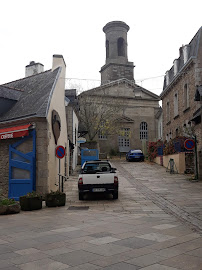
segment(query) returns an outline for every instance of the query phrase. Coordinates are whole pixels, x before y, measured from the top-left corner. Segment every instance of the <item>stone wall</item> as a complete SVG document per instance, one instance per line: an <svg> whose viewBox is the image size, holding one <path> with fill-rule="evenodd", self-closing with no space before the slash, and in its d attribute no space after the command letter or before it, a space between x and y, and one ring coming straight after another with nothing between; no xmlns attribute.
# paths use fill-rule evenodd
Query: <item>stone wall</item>
<svg viewBox="0 0 202 270"><path fill-rule="evenodd" d="M185 173L188 174L194 174L195 172L195 162L194 153L187 153L189 152L185 153Z"/></svg>
<svg viewBox="0 0 202 270"><path fill-rule="evenodd" d="M0 143L0 193L2 192L3 195L7 197L8 195L9 176L9 144L13 143L17 140L13 139L8 139L6 140L1 140Z"/></svg>
<svg viewBox="0 0 202 270"><path fill-rule="evenodd" d="M176 129L181 130L184 128L184 123L188 128L191 123L187 123L193 118L193 114L197 109L198 107L196 102L194 101L195 91L195 81L194 76L195 68L193 62L192 64L183 74L179 80L175 83L167 93L167 95L163 98L162 103L164 113L163 114L163 137L165 141L167 135L172 134L172 138L176 137ZM184 99L184 86L187 82L189 93L189 104L188 108L185 108ZM178 115L174 115L174 96L176 92L178 95ZM170 119L167 118L166 105L168 101L170 105Z"/></svg>
<svg viewBox="0 0 202 270"><path fill-rule="evenodd" d="M47 191L47 175L48 177L47 162L48 157L47 154L47 127L46 122L38 121L35 122L36 128L36 192L43 192ZM21 140L21 138L14 139L1 140L0 147L0 188L5 196L8 196L9 180L9 145ZM24 153L32 152L32 140L31 138L19 145L16 149Z"/></svg>
<svg viewBox="0 0 202 270"><path fill-rule="evenodd" d="M197 138L198 162L198 168L200 172L200 166L202 166L202 161L198 152L202 151L202 123L196 125L191 121L194 113L198 110L201 105L194 100L196 89L196 84L201 82L199 78L201 74L199 71L199 63L192 62L184 71L180 77L172 85L162 100L163 110L163 137L164 141L171 133L171 138L175 138L177 136L176 129L178 129L179 135L183 135L185 131L193 129L195 134ZM184 92L183 94L185 84L189 85L188 86L189 94L189 104L188 108L185 108L184 99ZM176 92L178 95L178 115L174 115L174 96ZM170 119L168 122L166 107L167 102L171 103L170 104Z"/></svg>
<svg viewBox="0 0 202 270"><path fill-rule="evenodd" d="M49 176L48 169L48 137L47 122L45 121L37 121L36 123L35 121L36 127L36 191L44 193L48 192L48 174Z"/></svg>
<svg viewBox="0 0 202 270"><path fill-rule="evenodd" d="M192 152L180 152L182 153L178 153L170 155L162 156L163 160L163 165L165 168L169 167L169 163L170 159L173 159L175 164L174 169L175 171L177 168L177 172L181 174L185 174L183 173L190 174L194 174L195 172L194 153ZM161 158L162 157L158 156L154 159L154 162L160 165L162 165L161 162Z"/></svg>
<svg viewBox="0 0 202 270"><path fill-rule="evenodd" d="M121 78L125 78L132 81L133 79L134 81L133 68L134 70L133 62L131 65L128 63L124 65L118 64L111 64L104 66L104 67L101 71L101 78L102 84L104 84L108 82L114 81Z"/></svg>

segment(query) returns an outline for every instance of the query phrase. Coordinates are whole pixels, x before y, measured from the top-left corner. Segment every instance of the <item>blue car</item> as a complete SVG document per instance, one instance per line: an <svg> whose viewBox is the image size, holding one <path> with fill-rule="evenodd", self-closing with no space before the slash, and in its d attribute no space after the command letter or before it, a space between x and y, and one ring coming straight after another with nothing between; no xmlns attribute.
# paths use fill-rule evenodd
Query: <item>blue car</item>
<svg viewBox="0 0 202 270"><path fill-rule="evenodd" d="M144 161L144 155L141 150L137 149L139 150L130 150L126 155L126 160L129 161Z"/></svg>

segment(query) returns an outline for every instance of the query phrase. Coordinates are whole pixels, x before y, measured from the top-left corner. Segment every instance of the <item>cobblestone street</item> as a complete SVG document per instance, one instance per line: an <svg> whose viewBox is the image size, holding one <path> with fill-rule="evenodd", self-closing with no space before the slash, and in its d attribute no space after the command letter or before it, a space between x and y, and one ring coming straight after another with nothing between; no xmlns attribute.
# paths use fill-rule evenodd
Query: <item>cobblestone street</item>
<svg viewBox="0 0 202 270"><path fill-rule="evenodd" d="M65 183L65 189L67 196L67 203L65 207L55 208L48 208L44 206L42 210L30 212L22 212L16 215L0 216L0 269L9 270L21 269L28 270L48 269L91 270L97 269L114 270L131 270L135 269L152 270L202 270L202 182L189 182L189 176L168 173L164 168L158 165L144 162L134 163L129 163L122 160L113 160L113 165L117 168L120 182L119 200L113 200L110 195L86 196L84 201L78 201L77 174L71 176Z"/></svg>

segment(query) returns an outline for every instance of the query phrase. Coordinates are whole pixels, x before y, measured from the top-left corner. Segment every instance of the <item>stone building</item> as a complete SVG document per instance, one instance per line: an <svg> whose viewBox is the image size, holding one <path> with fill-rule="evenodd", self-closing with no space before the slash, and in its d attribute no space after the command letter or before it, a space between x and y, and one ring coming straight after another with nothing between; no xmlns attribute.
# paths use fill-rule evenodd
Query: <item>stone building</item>
<svg viewBox="0 0 202 270"><path fill-rule="evenodd" d="M134 67L133 62L128 62L127 38L127 34L129 27L126 23L119 21L114 21L106 24L103 29L106 36L106 60L105 65L101 67L101 86L94 88L79 94L80 112L84 117L81 117L81 123L88 132L87 139L99 141L100 153L115 151L126 152L130 149L138 148L144 150L147 141L155 141L158 136L157 127L158 129L158 120L156 116L159 109L159 96L143 88L135 83L133 71ZM88 120L90 117L90 113L93 120L91 124ZM87 107L90 112L86 117L83 113L87 115ZM95 137L91 136L94 131Z"/></svg>
<svg viewBox="0 0 202 270"><path fill-rule="evenodd" d="M32 62L26 67L26 77L0 86L0 188L4 194L16 199L25 194L34 190L38 192L46 192L58 189L58 183L59 161L55 154L56 146L61 145L67 149L67 153L66 158L60 160L60 173L68 176L68 144L65 108L65 74L66 66L62 55L54 55L52 69L43 72L43 64Z"/></svg>
<svg viewBox="0 0 202 270"><path fill-rule="evenodd" d="M198 169L202 168L202 135L201 112L201 102L199 97L198 102L195 97L198 86L202 86L202 26L192 39L189 44L182 46L179 50L179 57L173 61L173 65L170 70L167 71L164 80L164 85L163 90L160 96L162 100L163 116L163 138L168 141L173 138L179 135L184 135L192 138L195 134L197 139Z"/></svg>

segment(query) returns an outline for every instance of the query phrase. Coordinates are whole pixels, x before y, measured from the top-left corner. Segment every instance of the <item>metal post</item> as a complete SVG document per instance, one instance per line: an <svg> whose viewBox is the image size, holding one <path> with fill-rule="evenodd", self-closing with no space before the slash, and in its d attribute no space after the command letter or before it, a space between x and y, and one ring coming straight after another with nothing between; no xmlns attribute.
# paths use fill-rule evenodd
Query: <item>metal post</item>
<svg viewBox="0 0 202 270"><path fill-rule="evenodd" d="M60 190L60 158L59 160L59 192Z"/></svg>
<svg viewBox="0 0 202 270"><path fill-rule="evenodd" d="M64 190L64 176L62 176L62 193Z"/></svg>
<svg viewBox="0 0 202 270"><path fill-rule="evenodd" d="M198 180L198 167L197 152L197 142L196 135L194 136L195 146L195 180Z"/></svg>

